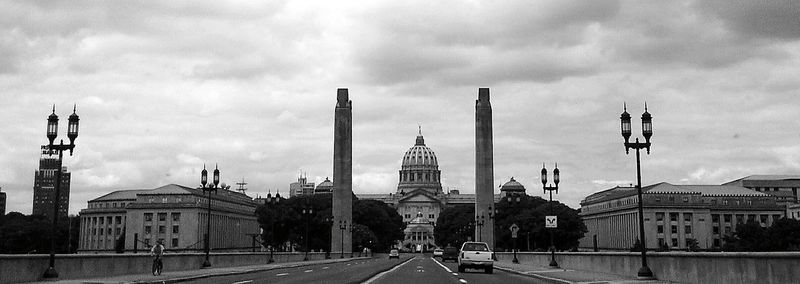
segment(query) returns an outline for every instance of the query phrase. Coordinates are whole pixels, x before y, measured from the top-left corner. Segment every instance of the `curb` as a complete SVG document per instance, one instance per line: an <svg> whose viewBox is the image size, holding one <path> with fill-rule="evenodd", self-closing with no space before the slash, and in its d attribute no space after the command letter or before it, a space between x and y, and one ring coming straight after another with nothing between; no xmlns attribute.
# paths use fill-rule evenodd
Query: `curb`
<svg viewBox="0 0 800 284"><path fill-rule="evenodd" d="M579 282L574 282L556 278L549 277L541 275L534 273L527 273L504 267L495 265L495 268L504 271L516 274L534 278L556 284L575 284Z"/></svg>
<svg viewBox="0 0 800 284"><path fill-rule="evenodd" d="M260 268L256 268L248 270L240 271L222 272L205 274L182 277L168 279L158 280L134 281L128 283L145 284L158 284L177 283L219 276L227 276L245 274L257 272L274 270L279 269L300 267L314 265L324 263L329 263L346 262L363 259L371 259L367 257L361 257L357 258L350 258L346 260L332 260L328 262L308 263L298 263L290 265L270 267Z"/></svg>

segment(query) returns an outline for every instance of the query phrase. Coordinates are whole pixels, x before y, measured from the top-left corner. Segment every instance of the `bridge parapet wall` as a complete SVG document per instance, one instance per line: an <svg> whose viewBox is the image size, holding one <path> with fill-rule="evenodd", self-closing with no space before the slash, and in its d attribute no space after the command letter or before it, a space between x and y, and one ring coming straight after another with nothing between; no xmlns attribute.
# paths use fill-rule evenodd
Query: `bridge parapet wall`
<svg viewBox="0 0 800 284"><path fill-rule="evenodd" d="M82 279L108 276L150 273L153 258L149 254L142 253L138 254L84 254L56 255L56 271L58 271L60 280L69 279ZM13 283L39 281L49 264L49 255L0 255L0 283ZM269 258L269 252L240 252L238 253L212 253L209 258L213 267L229 267L266 264ZM206 256L202 253L167 253L164 257L164 271L174 271L200 269ZM303 261L304 253L274 253L275 263ZM309 260L319 260L324 259L326 253L308 253Z"/></svg>
<svg viewBox="0 0 800 284"><path fill-rule="evenodd" d="M800 252L648 252L647 257L648 265L658 279L686 283L800 283ZM634 277L641 266L641 253L623 252L558 252L555 257L561 268L607 273ZM550 254L546 252L521 252L516 255L521 264L530 264L538 266L547 266L550 261ZM500 262L510 262L513 258L513 253L499 252L495 254Z"/></svg>

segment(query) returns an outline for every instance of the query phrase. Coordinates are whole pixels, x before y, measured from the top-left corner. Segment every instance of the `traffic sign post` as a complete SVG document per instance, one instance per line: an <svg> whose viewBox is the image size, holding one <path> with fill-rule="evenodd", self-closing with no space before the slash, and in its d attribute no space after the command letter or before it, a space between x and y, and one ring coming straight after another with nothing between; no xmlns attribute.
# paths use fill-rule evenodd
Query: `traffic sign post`
<svg viewBox="0 0 800 284"><path fill-rule="evenodd" d="M546 228L557 228L557 216L546 216L545 225L546 223Z"/></svg>

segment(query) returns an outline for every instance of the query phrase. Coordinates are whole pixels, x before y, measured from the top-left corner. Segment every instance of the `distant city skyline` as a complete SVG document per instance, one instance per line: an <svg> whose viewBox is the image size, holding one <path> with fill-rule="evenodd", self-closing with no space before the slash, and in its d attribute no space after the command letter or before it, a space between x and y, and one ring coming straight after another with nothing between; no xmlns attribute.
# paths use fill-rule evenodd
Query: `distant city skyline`
<svg viewBox="0 0 800 284"><path fill-rule="evenodd" d="M222 181L233 186L244 179L252 197L279 189L283 196L302 171L316 184L333 177L333 117L337 88L348 88L353 105L353 192L358 193L394 193L403 154L413 143L421 125L426 144L438 155L442 187L472 194L475 189L475 100L479 87L492 88L495 191L513 176L531 195L542 196L539 170L556 162L561 170L560 192L553 198L577 209L581 199L597 191L636 182L635 157L625 154L618 119L625 101L633 118L634 137L641 137L640 118L645 101L653 118L652 154L642 156L643 184L720 184L754 174L800 174L800 100L800 6L790 1L736 1L673 2L603 1L404 2L382 1L333 3L288 1L276 3L112 2L0 2L0 167L0 186L7 195L7 210L30 214L40 145L47 143L45 128L53 103L62 122L59 137L65 137L64 122L76 103L82 129L73 155L63 159L71 174L70 214L75 214L92 199L115 190L153 188L169 184L199 186L201 167L219 164Z"/></svg>

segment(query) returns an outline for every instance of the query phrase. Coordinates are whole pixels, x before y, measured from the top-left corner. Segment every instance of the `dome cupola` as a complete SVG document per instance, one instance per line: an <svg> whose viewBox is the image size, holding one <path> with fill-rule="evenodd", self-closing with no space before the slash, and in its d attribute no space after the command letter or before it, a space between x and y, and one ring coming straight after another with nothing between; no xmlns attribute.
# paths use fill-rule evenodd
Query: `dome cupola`
<svg viewBox="0 0 800 284"><path fill-rule="evenodd" d="M440 173L438 166L438 160L435 154L430 148L426 146L420 129L419 135L416 138L415 144L407 150L403 157L399 177L398 193L404 188L414 189L419 188L427 188L432 193L441 192Z"/></svg>

